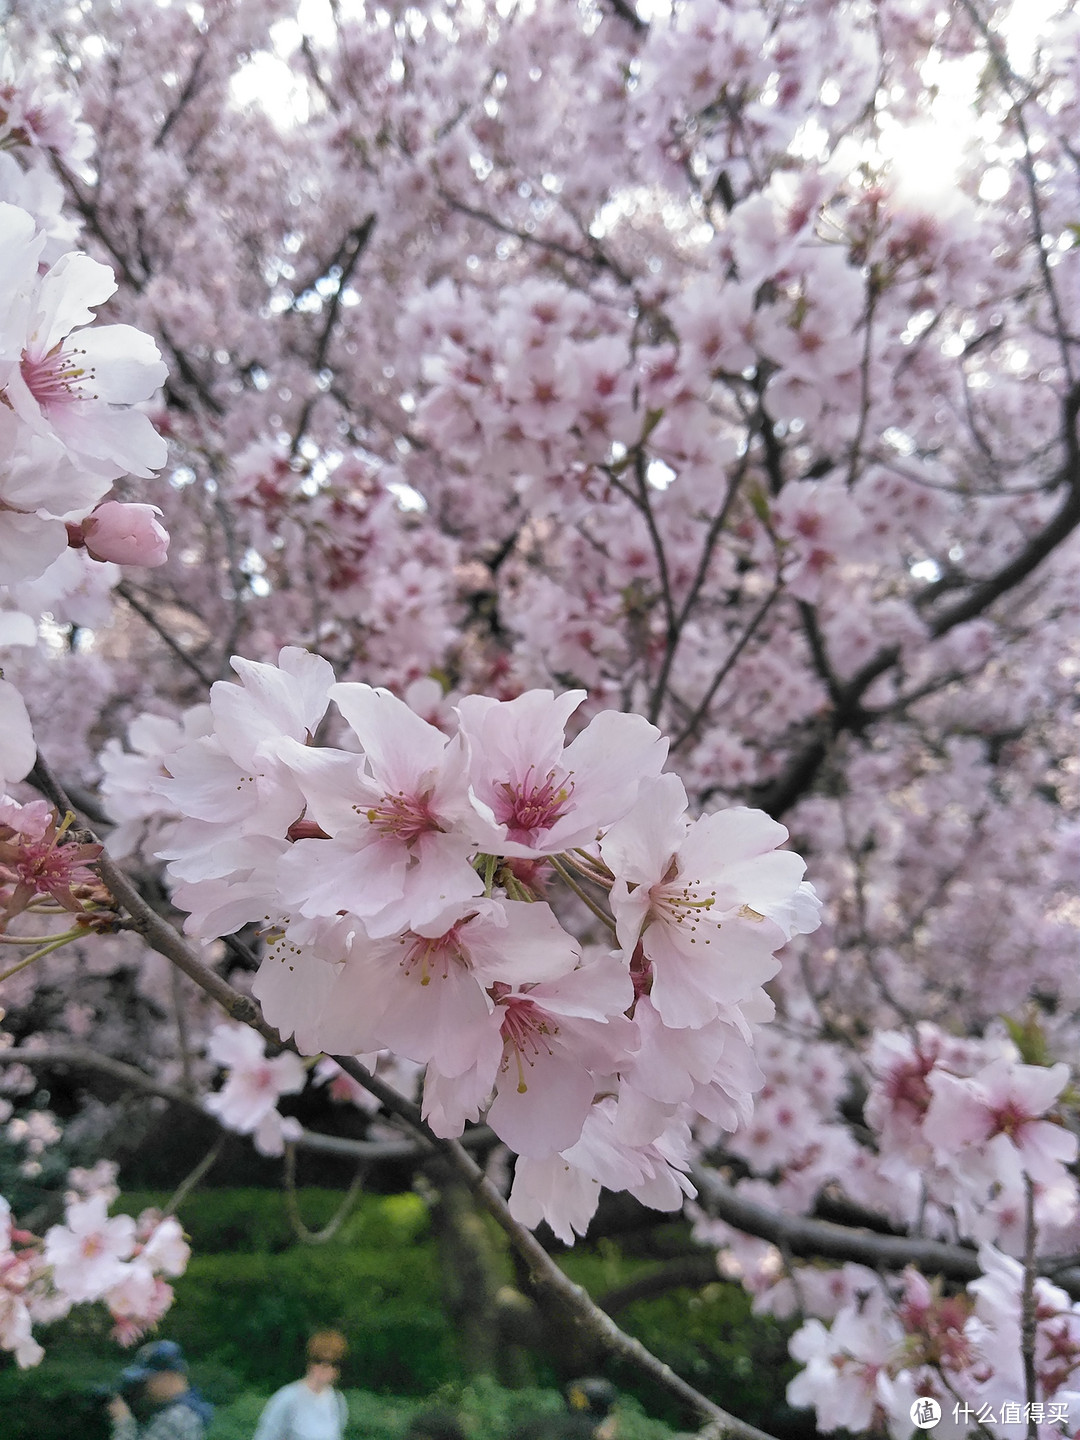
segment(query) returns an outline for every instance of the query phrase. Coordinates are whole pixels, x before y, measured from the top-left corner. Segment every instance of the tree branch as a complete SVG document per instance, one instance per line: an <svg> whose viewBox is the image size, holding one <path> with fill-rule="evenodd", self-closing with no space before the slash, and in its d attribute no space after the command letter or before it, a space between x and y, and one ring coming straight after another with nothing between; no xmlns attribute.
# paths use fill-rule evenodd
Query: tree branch
<svg viewBox="0 0 1080 1440"><path fill-rule="evenodd" d="M722 1280L717 1268L716 1253L711 1250L701 1250L688 1255L681 1256L650 1272L598 1296L595 1301L606 1313L613 1316L637 1301L650 1299L676 1288L690 1288L699 1289Z"/></svg>
<svg viewBox="0 0 1080 1440"><path fill-rule="evenodd" d="M710 1172L695 1169L692 1176L708 1213L745 1233L770 1242L798 1257L850 1261L878 1269L900 1270L911 1264L925 1272L966 1283L982 1275L976 1251L965 1246L907 1236L894 1236L785 1213L747 1199ZM1080 1298L1080 1268L1055 1274L1055 1282L1075 1298ZM1045 1263L1036 1259L1035 1264L1041 1274Z"/></svg>
<svg viewBox="0 0 1080 1440"><path fill-rule="evenodd" d="M135 597L126 581L121 581L114 589L128 605L158 636L174 655L188 668L192 671L208 690L213 683L216 677L209 675L197 660L183 649L176 640L161 624L151 611Z"/></svg>

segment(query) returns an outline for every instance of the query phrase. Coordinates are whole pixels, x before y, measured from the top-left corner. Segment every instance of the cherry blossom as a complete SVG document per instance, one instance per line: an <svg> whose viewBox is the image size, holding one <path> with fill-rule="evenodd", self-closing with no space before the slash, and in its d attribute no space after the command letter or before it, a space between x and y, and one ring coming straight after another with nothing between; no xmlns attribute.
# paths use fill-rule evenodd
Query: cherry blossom
<svg viewBox="0 0 1080 1440"><path fill-rule="evenodd" d="M0 720L5 738L0 767L0 789L8 789L12 783L23 779L32 767L36 756L36 751L30 719L22 696L11 682L0 679Z"/></svg>
<svg viewBox="0 0 1080 1440"><path fill-rule="evenodd" d="M497 854L527 858L554 853L593 841L601 828L621 818L632 805L642 778L658 773L668 749L658 731L639 716L606 712L596 716L574 741L564 747L563 729L569 717L585 697L579 690L556 697L549 691L532 691L501 704L481 696L466 696L458 707L462 733L470 752L470 798L484 829L478 837L482 848Z"/></svg>
<svg viewBox="0 0 1080 1440"><path fill-rule="evenodd" d="M206 1108L228 1127L242 1134L254 1133L260 1146L268 1153L280 1153L283 1139L288 1137L289 1128L276 1111L277 1103L282 1095L295 1093L302 1089L306 1078L304 1065L294 1054L284 1053L272 1058L266 1058L264 1042L251 1030L242 1026L218 1025L210 1034L207 1053L219 1064L227 1068L228 1074L223 1088L205 1099Z"/></svg>
<svg viewBox="0 0 1080 1440"><path fill-rule="evenodd" d="M774 953L794 929L816 924L816 896L799 889L805 866L798 856L775 849L787 837L784 828L759 813L733 809L686 824L686 793L676 776L666 776L645 787L633 815L608 829L599 850L616 877L610 895L624 953L632 955L640 940L644 957L651 967L651 998L664 1022L677 1028L701 1026L723 1012L733 1015L779 968Z"/></svg>
<svg viewBox="0 0 1080 1440"><path fill-rule="evenodd" d="M138 402L149 400L168 373L156 346L147 334L125 325L90 327L94 310L114 293L117 285L109 268L75 251L60 258L43 277L32 301L20 358L0 373L0 391L17 416L35 433L56 438L77 467L108 480L128 472L146 477L165 463L168 449L147 416L133 407Z"/></svg>
<svg viewBox="0 0 1080 1440"><path fill-rule="evenodd" d="M883 1419L890 1400L887 1369L903 1333L879 1288L863 1298L861 1305L845 1307L827 1330L817 1319L808 1320L790 1341L793 1357L804 1362L805 1368L787 1387L789 1404L814 1406L819 1426L827 1432L841 1428L857 1433L868 1430Z"/></svg>
<svg viewBox="0 0 1080 1440"><path fill-rule="evenodd" d="M298 840L281 864L282 899L305 915L332 915L344 908L361 918L372 936L391 935L406 925L425 926L447 906L479 894L482 887L470 863L462 748L417 716L391 693L360 685L334 685L330 693L358 737L366 764L343 752L306 750L296 744L279 749L305 795L307 812L328 839Z"/></svg>
<svg viewBox="0 0 1080 1440"><path fill-rule="evenodd" d="M1069 1069L1064 1063L1047 1068L1015 1065L1001 1058L969 1078L955 1078L946 1071L934 1071L928 1079L932 1097L923 1129L930 1143L953 1155L973 1145L984 1145L991 1151L1001 1149L993 1143L1000 1137L1006 1152L1000 1159L1003 1175L1019 1168L1034 1180L1049 1184L1063 1177L1063 1166L1077 1158L1077 1138L1042 1117L1068 1081Z"/></svg>
<svg viewBox="0 0 1080 1440"><path fill-rule="evenodd" d="M135 1245L136 1221L125 1214L108 1219L106 1202L103 1196L95 1195L69 1204L63 1225L52 1226L46 1234L43 1253L45 1261L52 1267L53 1284L72 1301L95 1300L128 1276L127 1261L131 1258Z"/></svg>
<svg viewBox="0 0 1080 1440"><path fill-rule="evenodd" d="M164 564L167 557L168 535L156 517L163 513L156 506L125 504L114 501L107 501L95 508L79 528L86 550L95 560L134 565L153 566Z"/></svg>

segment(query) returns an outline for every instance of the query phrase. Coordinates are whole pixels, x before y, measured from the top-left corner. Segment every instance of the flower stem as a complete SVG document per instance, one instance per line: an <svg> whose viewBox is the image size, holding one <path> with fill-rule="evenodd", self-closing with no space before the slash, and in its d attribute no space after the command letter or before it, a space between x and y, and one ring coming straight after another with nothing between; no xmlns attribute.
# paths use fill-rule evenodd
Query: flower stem
<svg viewBox="0 0 1080 1440"><path fill-rule="evenodd" d="M485 887L485 896L489 898L491 897L497 861L497 856L485 854L483 857L483 876Z"/></svg>
<svg viewBox="0 0 1080 1440"><path fill-rule="evenodd" d="M18 936L0 935L0 945L44 945L59 937L53 935L27 936Z"/></svg>
<svg viewBox="0 0 1080 1440"><path fill-rule="evenodd" d="M51 938L50 941L5 971L0 972L0 983L10 978L39 959L73 940L84 937L87 931L79 928Z"/></svg>
<svg viewBox="0 0 1080 1440"><path fill-rule="evenodd" d="M561 857L552 856L551 861L552 866L568 887L607 928L611 931L613 935L617 933L615 922L577 883L568 867L562 863Z"/></svg>

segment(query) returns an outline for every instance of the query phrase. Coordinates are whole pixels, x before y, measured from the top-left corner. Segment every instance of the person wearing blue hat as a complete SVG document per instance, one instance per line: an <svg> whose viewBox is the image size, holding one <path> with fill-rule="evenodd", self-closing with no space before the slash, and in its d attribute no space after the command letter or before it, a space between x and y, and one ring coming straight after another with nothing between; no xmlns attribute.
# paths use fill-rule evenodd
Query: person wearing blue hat
<svg viewBox="0 0 1080 1440"><path fill-rule="evenodd" d="M109 1403L113 1440L203 1440L214 1408L189 1384L187 1363L180 1346L172 1341L155 1341L144 1345L136 1352L133 1364L121 1371L119 1391Z"/></svg>

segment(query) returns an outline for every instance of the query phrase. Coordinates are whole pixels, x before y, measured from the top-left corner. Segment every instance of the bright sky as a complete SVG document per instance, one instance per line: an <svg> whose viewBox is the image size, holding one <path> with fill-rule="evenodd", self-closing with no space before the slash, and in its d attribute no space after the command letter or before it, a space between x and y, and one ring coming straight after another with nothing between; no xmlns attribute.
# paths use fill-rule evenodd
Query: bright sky
<svg viewBox="0 0 1080 1440"><path fill-rule="evenodd" d="M881 149L889 160L901 184L925 198L945 197L954 185L966 147L976 133L973 129L973 102L984 63L977 54L962 60L942 61L934 57L922 70L927 83L939 86L926 121L916 125L890 125L886 115L882 127ZM1065 7L1060 0L1016 0L1008 17L999 27L1011 66L1019 75L1029 72L1035 58L1038 39L1049 19ZM988 202L999 198L1008 189L1007 171L992 167L984 177L979 191Z"/></svg>

